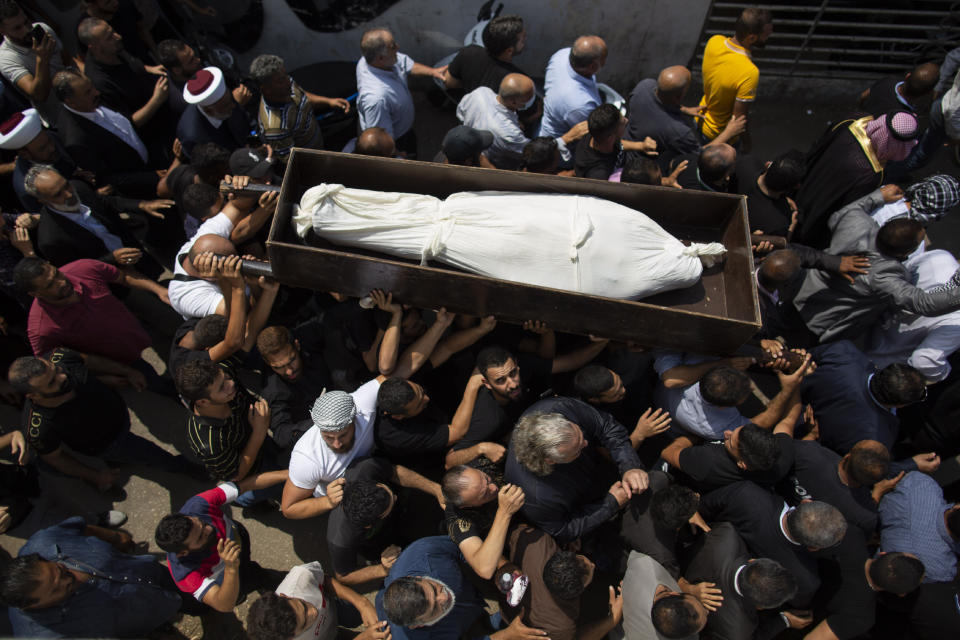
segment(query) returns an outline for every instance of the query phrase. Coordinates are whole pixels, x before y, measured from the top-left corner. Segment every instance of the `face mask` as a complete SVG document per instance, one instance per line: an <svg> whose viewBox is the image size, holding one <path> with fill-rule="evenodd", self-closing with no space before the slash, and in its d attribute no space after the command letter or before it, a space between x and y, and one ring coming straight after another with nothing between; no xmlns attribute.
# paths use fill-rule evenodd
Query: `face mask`
<svg viewBox="0 0 960 640"><path fill-rule="evenodd" d="M526 102L520 110L523 111L527 110L531 108L535 102L537 97L536 92L534 92L530 100Z"/></svg>

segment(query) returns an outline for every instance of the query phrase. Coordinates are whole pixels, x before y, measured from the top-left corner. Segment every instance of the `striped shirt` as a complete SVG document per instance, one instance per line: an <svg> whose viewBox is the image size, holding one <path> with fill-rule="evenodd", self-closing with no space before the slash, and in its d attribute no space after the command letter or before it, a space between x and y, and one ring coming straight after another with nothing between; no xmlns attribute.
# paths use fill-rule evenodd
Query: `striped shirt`
<svg viewBox="0 0 960 640"><path fill-rule="evenodd" d="M880 527L880 550L884 552L906 552L915 554L924 564L926 571L923 582L952 582L957 575L957 555L960 551L960 543L954 539L946 526L944 513L954 505L944 500L942 487L930 476L918 471L912 471L904 476L892 491L884 496L879 503Z"/></svg>
<svg viewBox="0 0 960 640"><path fill-rule="evenodd" d="M323 149L323 138L314 116L313 108L305 91L291 80L291 101L281 104L271 104L261 97L258 115L258 133L263 143L270 144L278 156L285 158L294 146L315 149Z"/></svg>
<svg viewBox="0 0 960 640"><path fill-rule="evenodd" d="M225 565L220 558L215 544L212 549L193 552L180 556L172 552L167 553L168 566L171 576L181 591L192 594L200 602L211 586L222 584ZM225 483L190 498L178 512L183 515L197 517L205 524L209 524L214 527L216 539L237 540L237 527L221 507L232 502L240 495L237 486L232 483Z"/></svg>
<svg viewBox="0 0 960 640"><path fill-rule="evenodd" d="M188 421L188 440L192 451L214 480L225 480L233 478L237 474L241 454L252 432L247 417L252 400L249 394L238 385L237 393L230 404L231 410L230 416L224 419L190 414Z"/></svg>

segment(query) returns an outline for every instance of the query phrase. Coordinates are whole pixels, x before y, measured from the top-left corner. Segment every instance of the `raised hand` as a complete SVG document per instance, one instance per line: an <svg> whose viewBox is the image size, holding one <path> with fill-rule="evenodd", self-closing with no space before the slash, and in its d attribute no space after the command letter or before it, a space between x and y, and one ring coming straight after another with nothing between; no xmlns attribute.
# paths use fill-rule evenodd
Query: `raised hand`
<svg viewBox="0 0 960 640"><path fill-rule="evenodd" d="M636 425L633 433L638 435L643 439L645 439L662 433L668 429L672 420L670 413L661 408L657 408L655 412L652 407L643 412Z"/></svg>
<svg viewBox="0 0 960 640"><path fill-rule="evenodd" d="M498 510L503 510L506 514L512 516L524 505L525 497L523 490L518 486L510 484L506 484L500 488L498 496Z"/></svg>

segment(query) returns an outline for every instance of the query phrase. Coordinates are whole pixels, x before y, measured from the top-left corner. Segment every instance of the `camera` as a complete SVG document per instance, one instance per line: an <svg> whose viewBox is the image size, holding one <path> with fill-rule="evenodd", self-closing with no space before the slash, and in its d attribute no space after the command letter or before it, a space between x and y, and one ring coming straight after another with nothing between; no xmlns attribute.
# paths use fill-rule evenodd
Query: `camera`
<svg viewBox="0 0 960 640"><path fill-rule="evenodd" d="M47 32L39 25L34 25L30 32L31 37L35 44L39 44L43 39Z"/></svg>

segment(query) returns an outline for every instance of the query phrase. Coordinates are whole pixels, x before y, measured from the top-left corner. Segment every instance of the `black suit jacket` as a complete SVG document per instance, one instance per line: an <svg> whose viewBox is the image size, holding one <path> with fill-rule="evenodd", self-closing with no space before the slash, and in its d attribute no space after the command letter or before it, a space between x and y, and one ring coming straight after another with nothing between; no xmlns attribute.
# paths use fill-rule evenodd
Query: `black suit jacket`
<svg viewBox="0 0 960 640"><path fill-rule="evenodd" d="M175 136L180 140L183 149L188 157L192 154L193 148L198 144L213 142L231 151L244 146L251 131L251 125L242 107L236 106L229 117L217 128L213 126L196 105L188 105L180 117Z"/></svg>
<svg viewBox="0 0 960 640"><path fill-rule="evenodd" d="M117 266L114 256L98 236L65 216L54 212L44 205L40 212L41 216L37 231L37 247L40 254L57 267L79 259L95 259ZM87 185L80 181L70 181L80 200L91 209L91 216L101 223L110 233L119 237L123 246L143 250L142 246L124 226L116 215L119 211L136 205L137 201L123 198L102 199ZM154 259L145 253L135 267L141 273L155 279L162 272L162 268Z"/></svg>
<svg viewBox="0 0 960 640"><path fill-rule="evenodd" d="M719 523L706 534L689 563L685 577L690 582L695 584L704 581L713 582L721 589L724 599L722 607L709 614L706 628L708 636L714 640L740 640L752 638L756 640L769 640L785 629L782 620L776 612L765 612L761 614L753 605L738 594L733 583L737 570L749 561L750 556L743 541L730 523Z"/></svg>
<svg viewBox="0 0 960 640"><path fill-rule="evenodd" d="M798 592L792 602L794 606L803 608L808 604L820 585L816 558L804 547L792 543L783 534L780 524L780 516L784 503L783 498L751 482L741 481L713 491L702 498L699 511L709 523L730 522L741 535L749 550L757 557L767 557L778 562L794 575L798 583Z"/></svg>
<svg viewBox="0 0 960 640"><path fill-rule="evenodd" d="M121 139L97 124L64 108L60 113L58 124L59 135L70 156L74 159L79 167L94 172L98 185L112 184L124 194L136 197L148 198L155 197L159 176L145 163L134 149Z"/></svg>

